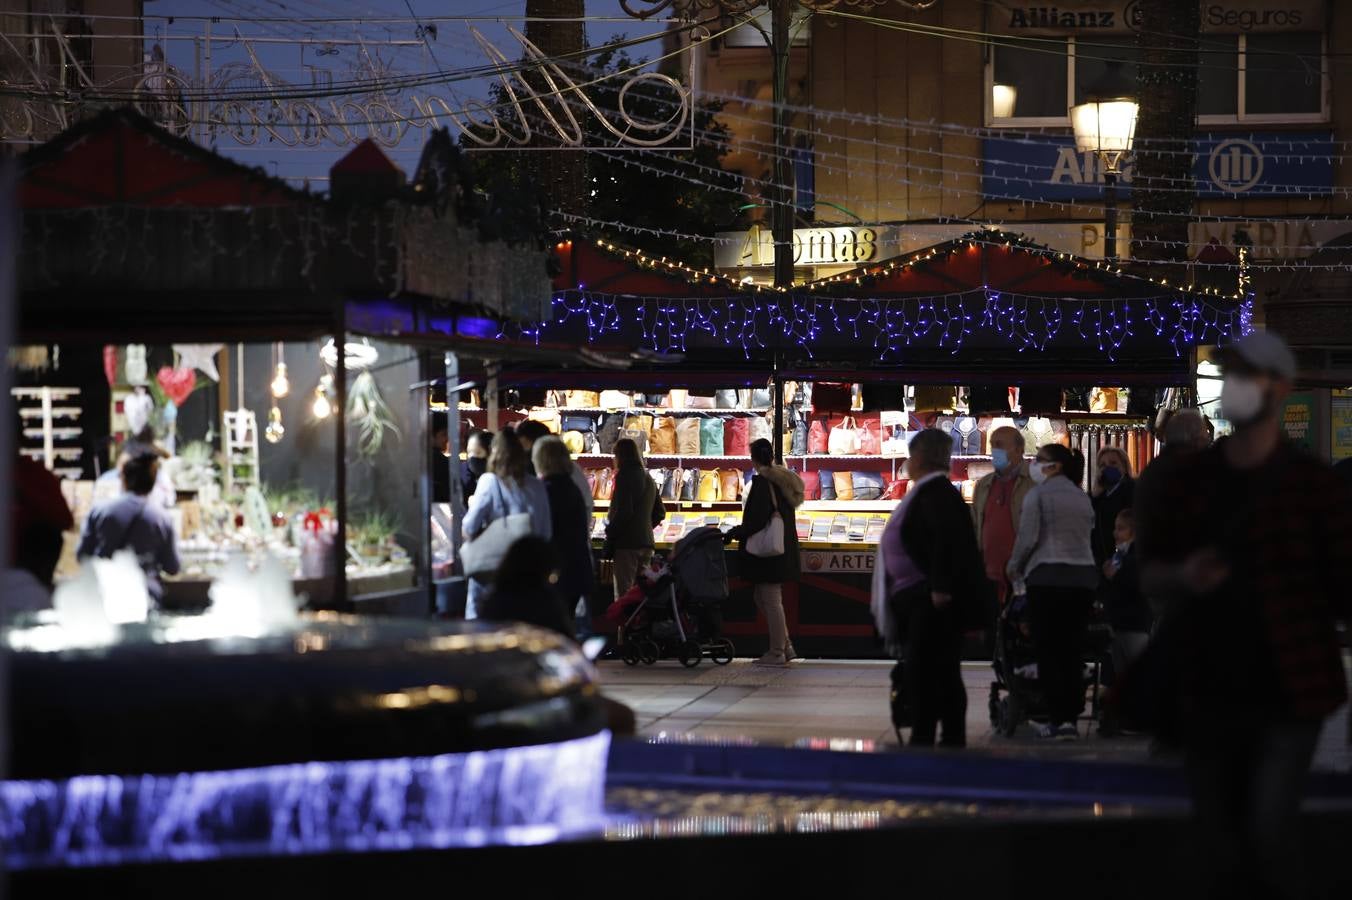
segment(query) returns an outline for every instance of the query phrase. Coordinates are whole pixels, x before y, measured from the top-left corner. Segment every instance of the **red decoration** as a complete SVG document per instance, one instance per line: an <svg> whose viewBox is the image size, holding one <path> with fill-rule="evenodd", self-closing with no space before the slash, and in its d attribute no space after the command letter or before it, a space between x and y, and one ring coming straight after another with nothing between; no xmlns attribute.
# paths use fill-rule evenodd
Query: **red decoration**
<svg viewBox="0 0 1352 900"><path fill-rule="evenodd" d="M106 345L103 349L103 366L107 382L110 387L114 385L116 381L117 365L117 348L112 345Z"/></svg>
<svg viewBox="0 0 1352 900"><path fill-rule="evenodd" d="M181 406L194 389L196 381L196 375L194 369L175 369L165 366L158 370L156 378L165 395L177 406Z"/></svg>

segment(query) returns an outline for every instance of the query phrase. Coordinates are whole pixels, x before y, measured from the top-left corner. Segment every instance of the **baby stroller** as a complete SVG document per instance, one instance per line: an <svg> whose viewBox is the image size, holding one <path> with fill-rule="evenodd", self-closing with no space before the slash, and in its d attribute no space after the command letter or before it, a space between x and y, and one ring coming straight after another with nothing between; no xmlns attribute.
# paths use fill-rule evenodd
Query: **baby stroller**
<svg viewBox="0 0 1352 900"><path fill-rule="evenodd" d="M1047 721L1046 702L1038 678L1036 658L1028 621L1027 598L1021 595L1012 598L1001 611L996 621L995 645L992 664L996 679L990 684L989 707L991 725L1000 734L1013 737L1019 725L1026 721ZM1103 646L1103 627L1091 622L1083 686L1091 689L1090 715L1096 719L1100 711Z"/></svg>
<svg viewBox="0 0 1352 900"><path fill-rule="evenodd" d="M617 624L618 642L622 658L627 665L651 664L666 656L675 656L687 667L697 666L706 655L719 665L728 665L735 654L735 645L721 635L721 605L727 595L727 576L721 530L711 526L694 530L676 544L667 565L641 573L634 589L617 600L606 614Z"/></svg>

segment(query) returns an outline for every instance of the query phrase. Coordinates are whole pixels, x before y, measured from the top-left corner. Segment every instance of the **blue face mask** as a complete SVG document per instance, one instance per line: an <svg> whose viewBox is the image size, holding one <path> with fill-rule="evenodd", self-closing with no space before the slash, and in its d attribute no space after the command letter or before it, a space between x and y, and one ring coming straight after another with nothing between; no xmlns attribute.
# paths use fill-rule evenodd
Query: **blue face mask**
<svg viewBox="0 0 1352 900"><path fill-rule="evenodd" d="M1011 461L1006 450L1002 448L996 447L991 451L993 465L996 471L1005 471L1009 466Z"/></svg>
<svg viewBox="0 0 1352 900"><path fill-rule="evenodd" d="M1117 484L1122 480L1123 474L1121 470L1114 466L1105 466L1100 473L1100 481L1105 485L1110 487Z"/></svg>

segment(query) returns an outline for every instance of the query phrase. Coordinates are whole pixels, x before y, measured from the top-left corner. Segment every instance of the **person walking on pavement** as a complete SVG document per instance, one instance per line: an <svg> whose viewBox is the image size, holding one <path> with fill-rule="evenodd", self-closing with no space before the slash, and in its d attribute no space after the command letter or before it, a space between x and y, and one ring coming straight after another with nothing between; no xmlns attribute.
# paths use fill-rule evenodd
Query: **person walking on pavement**
<svg viewBox="0 0 1352 900"><path fill-rule="evenodd" d="M994 430L990 437L991 453L994 470L977 481L974 491L972 510L978 546L984 559L986 575L995 586L995 599L998 607L1003 607L1011 592L1006 570L1015 542L1025 499L1034 485L1024 461L1026 447L1024 435L1015 427L1003 426ZM992 653L995 639L992 610L987 610L987 616L992 622L986 633L986 646Z"/></svg>
<svg viewBox="0 0 1352 900"><path fill-rule="evenodd" d="M1156 637L1176 682L1155 693L1182 701L1160 718L1174 723L1180 738L1209 888L1217 896L1309 897L1312 888L1301 852L1300 806L1305 781L1324 718L1348 700L1336 620L1350 618L1348 582L1352 581L1352 495L1331 468L1283 438L1280 418L1297 373L1296 358L1279 336L1256 331L1226 349L1221 406L1235 433L1173 468L1137 513L1137 541L1146 593L1166 599L1165 613Z"/></svg>
<svg viewBox="0 0 1352 900"><path fill-rule="evenodd" d="M569 451L560 438L551 435L534 442L533 461L539 477L544 481L549 500L553 544L559 564L559 572L556 587L558 595L566 605L569 619L573 619L575 608L586 610L595 582L590 530L578 523L587 520L582 496L569 473L574 464Z"/></svg>
<svg viewBox="0 0 1352 900"><path fill-rule="evenodd" d="M966 692L961 673L961 644L964 627L982 613L985 600L991 593L965 501L949 479L952 445L949 434L929 428L911 440L907 465L911 486L887 522L875 561L873 609L880 630L889 646L903 645L898 665L904 665L904 680L911 711L911 746L934 746L939 723L943 726L942 747L965 747Z"/></svg>
<svg viewBox="0 0 1352 900"><path fill-rule="evenodd" d="M1095 512L1089 499L1079 487L1086 463L1082 454L1055 443L1041 446L1029 471L1037 485L1027 496L1008 572L1017 593L1026 588L1031 629L1041 689L1046 699L1049 721L1038 729L1040 737L1074 741L1078 736L1076 721L1084 706L1083 666L1081 661L1094 592L1099 582L1099 569L1095 566L1091 540Z"/></svg>
<svg viewBox="0 0 1352 900"><path fill-rule="evenodd" d="M1135 491L1135 481L1128 456L1122 449L1114 446L1105 446L1099 450L1096 460L1097 472L1092 500L1095 517L1095 524L1093 548L1096 565L1100 568L1113 557L1116 544L1114 534L1117 517L1120 512L1133 507Z"/></svg>
<svg viewBox="0 0 1352 900"><path fill-rule="evenodd" d="M782 598L782 584L798 580L801 574L801 561L794 514L805 498L804 484L798 475L781 465L775 464L771 442L762 438L751 443L749 451L756 472L745 498L742 523L725 534L725 542L740 541L741 545L738 561L741 576L752 584L755 604L766 619L769 631L769 649L755 664L768 666L784 666L797 657L788 633ZM765 557L751 555L745 550L748 539L770 526L776 514L781 518L784 552L780 555Z"/></svg>
<svg viewBox="0 0 1352 900"><path fill-rule="evenodd" d="M480 479L474 495L468 507L463 524L464 538L471 541L485 531L493 522L511 515L525 513L530 516L531 534L547 541L553 536L547 490L540 480L527 472L527 458L519 440L510 428L505 428L494 437L487 464L487 471ZM479 617L479 604L487 596L493 575L470 576L466 612L467 620Z"/></svg>
<svg viewBox="0 0 1352 900"><path fill-rule="evenodd" d="M665 510L653 480L644 467L636 444L632 439L624 438L617 441L613 449L615 469L614 486L609 508L606 530L606 545L613 561L614 596L617 600L634 585L639 571L647 566L652 558L654 545L653 528L665 518Z"/></svg>

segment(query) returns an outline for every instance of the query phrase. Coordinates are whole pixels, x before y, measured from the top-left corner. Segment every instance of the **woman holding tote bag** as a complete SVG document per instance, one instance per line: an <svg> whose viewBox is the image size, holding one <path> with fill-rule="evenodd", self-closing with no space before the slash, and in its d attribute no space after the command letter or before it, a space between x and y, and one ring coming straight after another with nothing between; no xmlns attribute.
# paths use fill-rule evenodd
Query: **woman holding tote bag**
<svg viewBox="0 0 1352 900"><path fill-rule="evenodd" d="M527 473L527 453L511 428L505 428L493 438L485 474L480 478L463 523L464 544L461 551L463 569L469 579L466 619L477 619L479 602L488 594L499 563L516 540L530 534L550 541L552 535L551 515L547 491L542 481Z"/></svg>
<svg viewBox="0 0 1352 900"><path fill-rule="evenodd" d="M769 441L761 439L750 444L750 457L756 471L745 497L742 523L728 532L724 541L740 540L739 567L741 576L753 584L753 595L758 609L765 615L769 628L769 651L755 662L760 665L784 666L797 656L789 638L782 601L783 582L796 581L801 574L799 548L795 523L795 511L804 501L804 485L798 475L773 461L773 448Z"/></svg>

